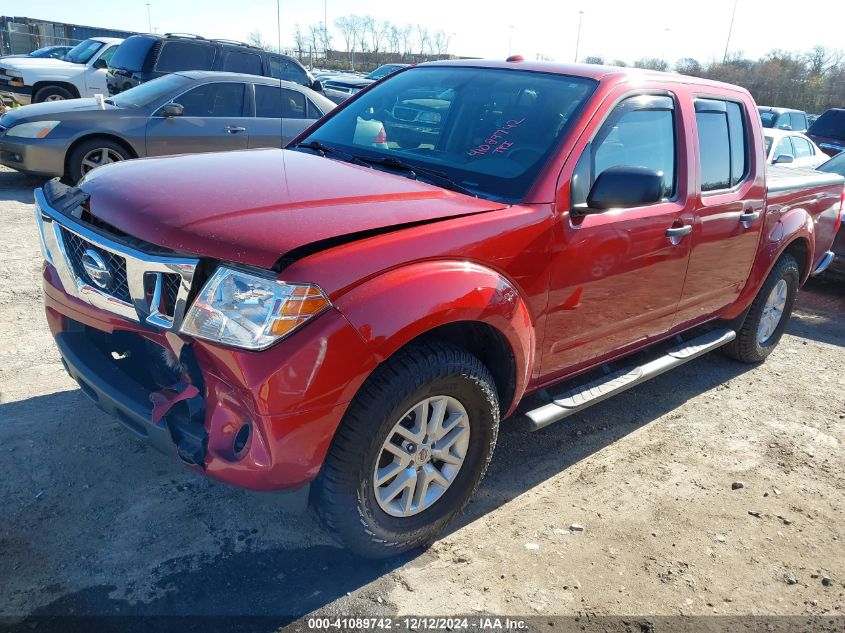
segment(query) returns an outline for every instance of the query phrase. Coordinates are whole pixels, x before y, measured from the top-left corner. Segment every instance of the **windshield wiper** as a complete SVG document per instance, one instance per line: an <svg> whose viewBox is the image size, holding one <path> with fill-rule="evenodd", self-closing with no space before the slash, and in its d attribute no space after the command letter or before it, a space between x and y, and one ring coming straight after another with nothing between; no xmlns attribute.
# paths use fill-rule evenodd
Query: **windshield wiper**
<svg viewBox="0 0 845 633"><path fill-rule="evenodd" d="M339 149L335 147L326 145L316 140L297 143L291 147L308 149L318 153L323 156L330 155L338 157L345 161L359 164L368 167L372 167L365 160L357 156Z"/></svg>
<svg viewBox="0 0 845 633"><path fill-rule="evenodd" d="M474 197L478 197L478 194L454 181L444 172L423 167L413 166L394 157L376 158L367 158L359 157L359 159L369 164L381 166L391 169L407 173L409 177L416 180L421 176L425 179L432 181L432 184L436 184L460 193Z"/></svg>

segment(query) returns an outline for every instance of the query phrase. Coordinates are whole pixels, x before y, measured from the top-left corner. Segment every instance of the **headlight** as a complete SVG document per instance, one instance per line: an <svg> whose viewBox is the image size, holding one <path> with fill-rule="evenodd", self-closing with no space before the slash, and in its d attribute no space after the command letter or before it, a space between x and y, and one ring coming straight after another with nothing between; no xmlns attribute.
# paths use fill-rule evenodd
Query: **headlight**
<svg viewBox="0 0 845 633"><path fill-rule="evenodd" d="M256 350L264 349L291 332L330 306L329 300L317 286L309 284L291 284L230 269L219 267L206 283L190 308L181 327L183 333L200 338L245 349Z"/></svg>
<svg viewBox="0 0 845 633"><path fill-rule="evenodd" d="M6 132L6 137L37 138L45 138L60 122L58 121L38 121L19 124L9 128Z"/></svg>

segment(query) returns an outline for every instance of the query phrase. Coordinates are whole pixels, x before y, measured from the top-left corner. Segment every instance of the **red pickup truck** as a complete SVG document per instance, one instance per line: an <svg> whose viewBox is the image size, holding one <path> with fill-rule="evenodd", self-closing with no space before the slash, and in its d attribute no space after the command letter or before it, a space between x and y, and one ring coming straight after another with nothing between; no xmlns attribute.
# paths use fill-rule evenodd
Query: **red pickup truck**
<svg viewBox="0 0 845 633"><path fill-rule="evenodd" d="M466 505L491 460L500 419L537 430L718 347L742 362L761 362L779 342L801 283L827 266L843 203L843 179L837 175L766 167L760 121L753 99L741 88L683 76L590 66L512 60L439 62L402 70L344 103L283 150L262 150L136 160L95 169L75 188L52 181L35 193L45 263L43 277L47 318L66 367L85 393L132 431L207 476L256 490L306 490L319 515L347 546L367 556L387 556L430 542Z"/></svg>

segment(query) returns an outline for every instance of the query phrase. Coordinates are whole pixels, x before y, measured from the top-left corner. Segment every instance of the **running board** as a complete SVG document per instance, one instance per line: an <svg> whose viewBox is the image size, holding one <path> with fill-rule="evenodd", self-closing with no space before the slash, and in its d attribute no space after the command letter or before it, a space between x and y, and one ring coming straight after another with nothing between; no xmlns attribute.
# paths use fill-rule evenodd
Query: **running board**
<svg viewBox="0 0 845 633"><path fill-rule="evenodd" d="M729 329L711 331L670 349L664 355L642 365L619 370L588 383L552 397L552 402L525 413L523 424L527 431L535 431L572 415L613 396L666 372L728 343L736 338L736 333Z"/></svg>

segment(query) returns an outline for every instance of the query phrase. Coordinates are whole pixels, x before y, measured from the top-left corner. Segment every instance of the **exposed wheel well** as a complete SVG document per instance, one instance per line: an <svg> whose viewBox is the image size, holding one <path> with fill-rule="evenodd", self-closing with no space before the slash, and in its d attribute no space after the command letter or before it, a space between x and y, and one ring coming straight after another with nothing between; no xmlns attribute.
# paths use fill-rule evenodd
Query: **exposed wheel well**
<svg viewBox="0 0 845 633"><path fill-rule="evenodd" d="M35 100L36 95L42 88L54 86L63 88L68 91L77 98L81 96L76 86L71 83L52 81L44 81L42 82L36 82L33 86L32 96Z"/></svg>
<svg viewBox="0 0 845 633"><path fill-rule="evenodd" d="M117 143L126 150L131 158L138 158L137 152L133 149L131 145L123 139L114 135L101 133L99 134L91 134L80 138L74 141L68 149L65 156L65 174L68 174L69 161L75 149L82 143L95 139L105 139Z"/></svg>
<svg viewBox="0 0 845 633"><path fill-rule="evenodd" d="M790 243L783 252L790 254L796 261L802 274L801 279L805 280L810 271L809 268L811 264L809 260L809 247L807 242L805 239L799 238Z"/></svg>
<svg viewBox="0 0 845 633"><path fill-rule="evenodd" d="M516 365L512 350L504 336L497 329L482 322L470 321L461 321L437 327L419 336L415 341L423 339L436 339L449 342L466 350L476 356L490 371L496 384L502 416L509 409L515 394L516 380Z"/></svg>

